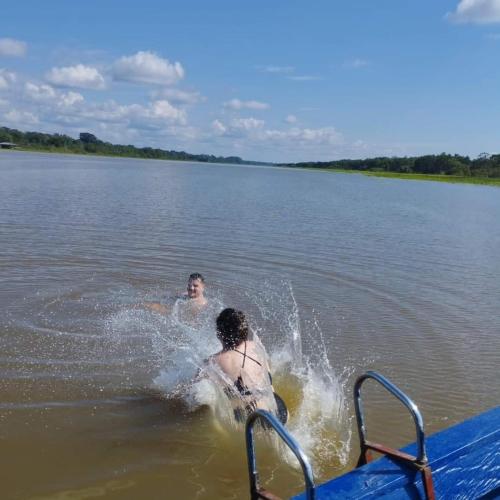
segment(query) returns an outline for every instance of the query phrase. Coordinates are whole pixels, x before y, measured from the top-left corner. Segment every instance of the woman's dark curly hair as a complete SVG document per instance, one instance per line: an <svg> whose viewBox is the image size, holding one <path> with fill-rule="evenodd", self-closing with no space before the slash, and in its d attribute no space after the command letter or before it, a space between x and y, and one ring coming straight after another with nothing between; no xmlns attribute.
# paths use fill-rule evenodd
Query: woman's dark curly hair
<svg viewBox="0 0 500 500"><path fill-rule="evenodd" d="M243 312L232 308L226 308L218 315L216 322L218 335L217 336L223 345L224 349L231 349L236 347L242 342L247 340L249 332L248 322Z"/></svg>

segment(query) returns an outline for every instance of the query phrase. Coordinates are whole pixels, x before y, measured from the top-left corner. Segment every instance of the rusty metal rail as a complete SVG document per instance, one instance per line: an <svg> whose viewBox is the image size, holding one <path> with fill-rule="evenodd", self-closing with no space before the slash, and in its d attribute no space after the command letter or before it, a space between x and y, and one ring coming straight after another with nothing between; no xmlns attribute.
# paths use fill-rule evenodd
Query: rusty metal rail
<svg viewBox="0 0 500 500"><path fill-rule="evenodd" d="M356 417L361 451L358 463L358 466L364 465L372 460L371 450L393 458L396 460L421 472L425 495L428 500L434 500L435 497L432 476L432 472L428 462L425 445L425 436L423 418L415 403L395 385L386 378L378 373L373 371L368 371L357 379L354 388L354 398ZM372 379L380 384L406 407L412 416L414 421L416 430L417 452L417 457L413 456L392 448L368 440L361 397L361 386L368 379Z"/></svg>
<svg viewBox="0 0 500 500"><path fill-rule="evenodd" d="M247 455L250 483L250 488L251 500L280 500L278 497L260 487L256 459L254 437L254 425L257 420L261 419L266 426L272 428L285 443L295 455L301 466L304 476L307 500L315 500L315 487L312 469L307 457L297 442L275 416L267 411L258 409L247 418L245 430Z"/></svg>

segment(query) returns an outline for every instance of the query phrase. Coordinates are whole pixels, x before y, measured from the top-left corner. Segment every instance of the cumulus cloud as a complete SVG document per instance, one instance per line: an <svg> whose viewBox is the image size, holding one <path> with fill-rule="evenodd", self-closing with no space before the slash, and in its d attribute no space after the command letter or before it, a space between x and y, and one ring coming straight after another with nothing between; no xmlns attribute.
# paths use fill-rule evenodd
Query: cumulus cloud
<svg viewBox="0 0 500 500"><path fill-rule="evenodd" d="M46 79L54 85L64 87L71 87L100 90L105 88L105 82L103 77L97 69L93 67L80 64L79 65L64 67L53 67L46 75Z"/></svg>
<svg viewBox="0 0 500 500"><path fill-rule="evenodd" d="M176 108L172 105L166 100L159 100L154 102L150 106L150 112L146 111L146 117L149 113L149 115L155 118L162 119L175 122L184 123L186 122L186 115L185 111L180 109Z"/></svg>
<svg viewBox="0 0 500 500"><path fill-rule="evenodd" d="M70 91L71 92L64 93L60 95L60 99L59 102L60 106L67 107L72 107L77 104L81 103L85 100L84 99L82 95L76 92Z"/></svg>
<svg viewBox="0 0 500 500"><path fill-rule="evenodd" d="M448 12L445 17L452 22L463 23L472 23L481 24L496 23L500 22L500 0L460 0L454 12Z"/></svg>
<svg viewBox="0 0 500 500"><path fill-rule="evenodd" d="M182 66L179 62L171 63L166 59L162 58L154 53L147 51L141 51L131 56L124 56L114 63L112 70L114 80L139 83L167 85L176 83L184 77L184 70Z"/></svg>
<svg viewBox="0 0 500 500"><path fill-rule="evenodd" d="M263 120L259 120L251 117L249 118L241 118L233 119L231 123L234 128L243 130L248 131L259 129L263 127L265 123Z"/></svg>
<svg viewBox="0 0 500 500"><path fill-rule="evenodd" d="M290 114L285 118L285 122L290 123L288 124L293 124L297 123L298 120L296 116L292 114Z"/></svg>
<svg viewBox="0 0 500 500"><path fill-rule="evenodd" d="M0 69L0 90L6 90L15 82L17 78L15 73L8 71L4 69Z"/></svg>
<svg viewBox="0 0 500 500"><path fill-rule="evenodd" d="M0 56L21 57L26 54L27 46L25 42L9 38L0 38Z"/></svg>
<svg viewBox="0 0 500 500"><path fill-rule="evenodd" d="M154 92L154 96L158 98L166 98L170 102L174 104L183 105L192 105L198 103L204 99L202 95L198 92L181 90L182 89L170 88L165 88L158 91Z"/></svg>
<svg viewBox="0 0 500 500"><path fill-rule="evenodd" d="M83 95L73 91L63 92L59 90L55 89L51 86L46 84L39 84L27 81L25 84L24 89L24 96L29 100L41 104L50 105L49 110L56 110L62 108L70 108L84 101Z"/></svg>
<svg viewBox="0 0 500 500"><path fill-rule="evenodd" d="M110 100L104 103L96 103L86 107L79 112L79 116L88 120L121 124L125 126L134 126L138 128L149 129L153 129L174 123L182 124L186 124L186 115L185 111L174 107L167 100L159 100L150 103L146 106L138 104L123 105Z"/></svg>
<svg viewBox="0 0 500 500"><path fill-rule="evenodd" d="M182 138L193 137L195 133L193 128L187 125L187 117L186 110L177 107L165 99L154 99L146 103L119 103L112 100L100 101L87 100L79 93L70 89L62 89L43 82L25 81L14 97L18 99L14 107L12 101L4 110L3 121L14 125L27 127L38 122L43 129L49 124L56 126L56 130L71 134L83 129L96 130L104 124L109 124L107 137L111 138L111 130L126 137L127 131L134 130L138 131L137 140L144 141L146 137L158 136L168 129L170 136Z"/></svg>
<svg viewBox="0 0 500 500"><path fill-rule="evenodd" d="M343 136L334 127L327 127L315 129L294 127L288 130L266 130L264 137L269 140L281 142L290 142L296 143L326 145L337 145L343 142Z"/></svg>
<svg viewBox="0 0 500 500"><path fill-rule="evenodd" d="M344 140L342 134L332 127L314 128L308 128L292 127L288 129L271 129L265 128L265 121L253 118L240 118L231 120L227 125L218 119L212 122L212 130L218 136L245 138L252 144L260 144L269 143L286 146L309 145L324 145L329 146L342 144Z"/></svg>
<svg viewBox="0 0 500 500"><path fill-rule="evenodd" d="M239 99L233 99L224 103L224 107L234 110L250 109L255 110L264 110L269 108L269 104L263 102L255 101L256 100L243 101Z"/></svg>
<svg viewBox="0 0 500 500"><path fill-rule="evenodd" d="M32 125L39 123L38 116L33 113L27 111L23 111L14 109L4 115L5 122L9 125L21 126Z"/></svg>
<svg viewBox="0 0 500 500"><path fill-rule="evenodd" d="M54 99L57 95L55 89L49 85L45 84L40 85L30 82L25 82L24 93L29 99L37 101L45 101Z"/></svg>
<svg viewBox="0 0 500 500"><path fill-rule="evenodd" d="M177 125L168 125L164 127L152 128L147 129L143 128L136 128L132 125L123 126L122 124L118 124L106 122L100 122L86 128L94 133L101 139L115 143L124 144L133 144L139 147L147 146L165 149L168 144L168 149L191 149L192 141L200 142L199 131L196 127ZM76 130L81 130L81 127Z"/></svg>

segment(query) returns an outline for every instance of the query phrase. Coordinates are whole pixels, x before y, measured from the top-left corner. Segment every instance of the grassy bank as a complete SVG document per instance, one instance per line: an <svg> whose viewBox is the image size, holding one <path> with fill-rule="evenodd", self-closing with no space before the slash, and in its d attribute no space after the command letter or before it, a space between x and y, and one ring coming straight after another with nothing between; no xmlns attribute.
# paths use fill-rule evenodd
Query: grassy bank
<svg viewBox="0 0 500 500"><path fill-rule="evenodd" d="M484 185L495 186L500 187L500 178L472 176L464 176L410 173L383 172L375 171L365 171L334 168L306 167L287 167L290 168L298 168L308 170L339 173L358 174L386 178L392 178L408 180L415 180L454 183ZM165 158L145 158L137 154L131 154L127 155L121 154L115 154L111 152L102 152L74 151L70 149L56 147L52 148L31 146L16 147L16 151L47 153L58 154L66 154L122 158L153 159L168 160ZM252 162L248 162L242 161L242 164L265 165L273 165L268 163ZM201 161L199 160L192 160L176 159L171 161Z"/></svg>
<svg viewBox="0 0 500 500"><path fill-rule="evenodd" d="M387 178L393 178L409 180L434 181L436 182L457 183L483 185L497 186L500 187L500 178L477 177L469 176L458 176L448 175L426 174L406 173L363 171L340 169L316 168L312 167L307 170L318 170L330 172L357 174L362 174L367 176L371 176Z"/></svg>
<svg viewBox="0 0 500 500"><path fill-rule="evenodd" d="M380 177L394 178L416 180L432 181L452 183L460 183L486 185L500 186L500 178L477 177L469 176L438 175L436 174L408 174L388 172L363 172L364 175Z"/></svg>

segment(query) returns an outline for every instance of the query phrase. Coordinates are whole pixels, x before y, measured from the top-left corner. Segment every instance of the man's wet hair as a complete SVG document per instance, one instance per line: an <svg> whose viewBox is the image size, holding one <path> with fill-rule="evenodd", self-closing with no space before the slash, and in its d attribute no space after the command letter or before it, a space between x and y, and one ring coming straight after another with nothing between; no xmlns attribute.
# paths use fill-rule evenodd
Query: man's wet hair
<svg viewBox="0 0 500 500"><path fill-rule="evenodd" d="M189 277L189 281L192 281L199 280L203 283L205 283L205 278L201 275L203 274L197 273L192 273Z"/></svg>
<svg viewBox="0 0 500 500"><path fill-rule="evenodd" d="M247 340L249 333L249 329L247 320L245 314L241 311L230 308L225 308L219 315L216 321L218 336L225 349L232 349L242 342Z"/></svg>

